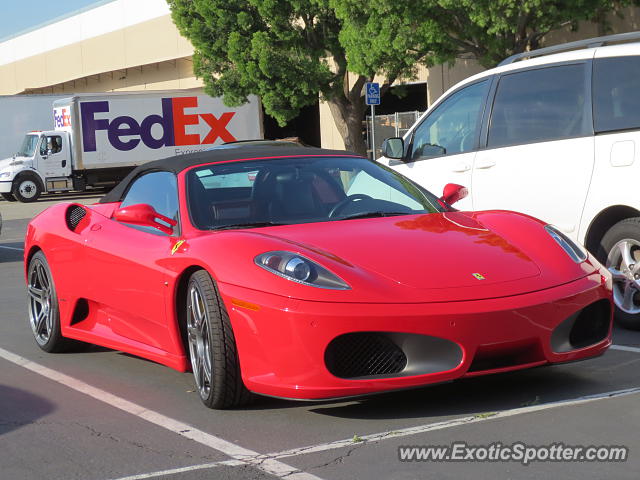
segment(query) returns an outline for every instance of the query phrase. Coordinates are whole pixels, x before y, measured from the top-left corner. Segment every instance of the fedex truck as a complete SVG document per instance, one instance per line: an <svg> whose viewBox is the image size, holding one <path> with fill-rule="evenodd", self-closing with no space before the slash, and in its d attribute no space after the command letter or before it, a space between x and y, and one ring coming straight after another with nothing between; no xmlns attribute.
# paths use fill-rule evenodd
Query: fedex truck
<svg viewBox="0 0 640 480"><path fill-rule="evenodd" d="M97 187L115 184L137 165L153 160L203 150L213 145L232 141L263 138L260 104L257 97L250 95L248 104L238 107L226 107L221 99L190 91L146 93L117 93L74 96L53 101L54 130L27 132L18 152L10 158L0 161L0 194L8 201L34 202L44 192L83 191L88 187Z"/></svg>

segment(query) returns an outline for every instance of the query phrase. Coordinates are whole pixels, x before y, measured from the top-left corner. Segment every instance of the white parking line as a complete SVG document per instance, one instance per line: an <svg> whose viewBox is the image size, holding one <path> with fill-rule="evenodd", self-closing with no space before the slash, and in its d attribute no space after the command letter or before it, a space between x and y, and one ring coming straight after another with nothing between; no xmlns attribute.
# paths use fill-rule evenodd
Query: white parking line
<svg viewBox="0 0 640 480"><path fill-rule="evenodd" d="M607 392L554 402L471 416L457 418L440 422L361 436L359 442L354 442L353 438L336 441L261 455L255 458L256 461L276 460L284 458L344 448L398 438L475 423L483 422L556 408L568 406L574 406L601 400L621 397L634 394L640 394L640 387ZM227 461L203 464L119 478L114 480L140 480L189 471L213 468L235 461Z"/></svg>
<svg viewBox="0 0 640 480"><path fill-rule="evenodd" d="M625 351L629 352L640 353L640 348L636 347L629 346L623 345L612 345L611 344L610 349L614 350Z"/></svg>
<svg viewBox="0 0 640 480"><path fill-rule="evenodd" d="M362 443L369 443L393 438L397 438L474 423L484 422L502 418L516 416L551 409L568 406L575 406L600 400L620 397L640 393L640 387L607 392L570 399L501 411L463 417L435 423L361 436ZM266 454L268 458L279 459L304 454L321 452L334 449L347 447L355 445L353 439L342 440L269 454Z"/></svg>
<svg viewBox="0 0 640 480"><path fill-rule="evenodd" d="M171 418L100 389L74 378L29 360L25 358L0 348L0 357L10 362L27 369L48 379L63 385L151 423L216 450L242 463L251 465L265 472L276 476L294 480L321 480L317 476L307 473L288 465L205 432L190 425Z"/></svg>
<svg viewBox="0 0 640 480"><path fill-rule="evenodd" d="M24 251L24 249L15 247L11 247L5 246L0 245L0 248L5 249L19 251Z"/></svg>
<svg viewBox="0 0 640 480"><path fill-rule="evenodd" d="M120 477L116 479L110 479L113 480L143 480L156 477L163 477L168 475L172 475L180 473L184 473L192 471L210 469L216 468L222 466L240 466L245 464L245 462L237 460L228 460L226 461L222 461L203 464L185 467L170 469L154 472L133 475L124 477Z"/></svg>

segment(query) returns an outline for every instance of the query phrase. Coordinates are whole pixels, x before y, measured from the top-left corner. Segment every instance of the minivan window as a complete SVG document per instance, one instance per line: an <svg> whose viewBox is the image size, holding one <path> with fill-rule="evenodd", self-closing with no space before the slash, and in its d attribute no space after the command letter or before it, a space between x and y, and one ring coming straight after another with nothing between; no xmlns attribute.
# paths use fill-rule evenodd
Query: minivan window
<svg viewBox="0 0 640 480"><path fill-rule="evenodd" d="M585 64L571 64L530 70L507 74L501 77L497 88L490 121L488 140L489 148L554 140L588 135L590 133L585 120L586 85Z"/></svg>
<svg viewBox="0 0 640 480"><path fill-rule="evenodd" d="M640 93L639 89L640 69L640 56L626 56L622 57L603 58L594 60L593 83L594 115L595 132L601 132L640 128Z"/></svg>
<svg viewBox="0 0 640 480"><path fill-rule="evenodd" d="M412 161L445 155L452 155L466 152L475 149L480 123L482 110L488 85L488 80L483 80L453 93L446 99L416 128L413 139L410 157Z"/></svg>

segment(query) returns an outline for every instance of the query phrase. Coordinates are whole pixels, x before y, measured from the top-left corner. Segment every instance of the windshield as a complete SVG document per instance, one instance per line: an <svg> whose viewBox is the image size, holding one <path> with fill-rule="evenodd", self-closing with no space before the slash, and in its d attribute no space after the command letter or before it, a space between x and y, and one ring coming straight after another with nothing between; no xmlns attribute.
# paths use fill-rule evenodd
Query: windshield
<svg viewBox="0 0 640 480"><path fill-rule="evenodd" d="M23 141L22 145L16 155L24 157L31 157L34 155L35 149L39 139L39 136L35 135L26 135Z"/></svg>
<svg viewBox="0 0 640 480"><path fill-rule="evenodd" d="M186 176L189 211L192 221L197 228L204 229L236 228L329 221L339 221L357 218L428 213L444 211L434 196L408 179L386 167L363 158L345 157L306 157L242 161L209 165L195 168L189 171Z"/></svg>

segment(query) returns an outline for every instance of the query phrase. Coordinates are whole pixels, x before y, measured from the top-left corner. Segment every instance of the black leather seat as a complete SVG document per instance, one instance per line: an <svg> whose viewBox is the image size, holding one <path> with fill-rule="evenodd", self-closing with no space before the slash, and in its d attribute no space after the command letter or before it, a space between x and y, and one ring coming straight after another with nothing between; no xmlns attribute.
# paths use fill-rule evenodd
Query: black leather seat
<svg viewBox="0 0 640 480"><path fill-rule="evenodd" d="M189 207L192 220L199 228L208 228L213 226L213 217L207 191L200 180L196 175L189 175L188 192L190 199Z"/></svg>
<svg viewBox="0 0 640 480"><path fill-rule="evenodd" d="M306 172L291 168L284 170L273 170L265 172L256 179L254 197L261 221L286 221L290 219L309 219L322 217L325 213L314 193L313 181L315 177L314 172Z"/></svg>

